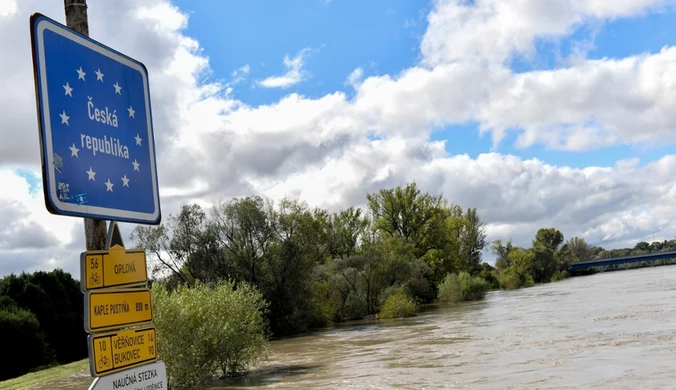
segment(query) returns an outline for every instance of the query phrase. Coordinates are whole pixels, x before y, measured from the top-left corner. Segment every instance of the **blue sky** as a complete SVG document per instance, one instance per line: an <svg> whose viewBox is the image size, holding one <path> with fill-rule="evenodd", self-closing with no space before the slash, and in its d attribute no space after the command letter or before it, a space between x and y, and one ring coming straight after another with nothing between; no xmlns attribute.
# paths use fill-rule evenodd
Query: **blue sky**
<svg viewBox="0 0 676 390"><path fill-rule="evenodd" d="M345 90L344 80L356 67L363 67L365 76L373 74L394 74L418 62L420 40L426 28L425 17L431 6L431 2L403 0L376 0L367 2L352 0L326 2L325 0L293 0L281 2L254 0L242 2L224 2L215 0L199 1L180 0L175 3L183 10L191 13L187 35L197 38L208 56L216 78L229 79L232 71L244 65L250 65L250 79L235 89L236 97L252 105L273 103L286 94L296 92L309 97L318 97L335 90ZM285 54L292 56L304 48L310 48L303 68L312 75L307 81L286 89L267 89L254 87L250 81L285 72L282 62Z"/></svg>

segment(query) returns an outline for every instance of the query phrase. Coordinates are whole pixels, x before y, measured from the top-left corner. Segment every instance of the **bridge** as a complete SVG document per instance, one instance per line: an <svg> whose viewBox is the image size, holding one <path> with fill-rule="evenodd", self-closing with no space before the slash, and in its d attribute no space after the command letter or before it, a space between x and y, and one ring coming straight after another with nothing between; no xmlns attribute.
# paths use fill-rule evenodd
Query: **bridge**
<svg viewBox="0 0 676 390"><path fill-rule="evenodd" d="M661 260L663 264L667 264L667 260L676 260L676 251L670 251L668 252L655 253L620 257L614 258L589 260L577 262L570 265L570 271L579 271L587 269L596 268L602 271L602 272L609 269L617 269L617 266L625 266L621 268L628 268L633 264L639 265L643 263L650 266L654 265Z"/></svg>

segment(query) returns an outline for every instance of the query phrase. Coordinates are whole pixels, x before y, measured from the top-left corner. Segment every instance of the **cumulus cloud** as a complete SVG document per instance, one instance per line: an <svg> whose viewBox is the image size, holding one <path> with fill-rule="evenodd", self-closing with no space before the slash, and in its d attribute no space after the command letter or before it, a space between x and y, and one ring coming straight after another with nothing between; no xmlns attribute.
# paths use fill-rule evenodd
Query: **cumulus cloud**
<svg viewBox="0 0 676 390"><path fill-rule="evenodd" d="M307 78L307 72L303 71L302 68L304 64L304 56L309 52L310 48L306 48L299 51L293 58L289 58L288 54L285 54L283 62L286 71L283 75L275 76L270 76L256 83L259 85L268 88L287 88L299 83Z"/></svg>
<svg viewBox="0 0 676 390"><path fill-rule="evenodd" d="M535 56L535 38L554 39L570 34L577 28L591 21L600 20L610 20L621 17L635 16L645 12L657 10L674 3L674 0L626 0L609 2L605 0L553 0L544 2L539 0L478 0L474 1L456 0L436 0L434 9L428 16L429 26L423 38L421 49L424 58L423 63L429 66L458 61L489 62L503 62L514 55Z"/></svg>
<svg viewBox="0 0 676 390"><path fill-rule="evenodd" d="M656 53L638 53L627 58L589 60L581 58L566 67L551 70L515 73L506 65L511 55L534 55L534 39L566 36L585 23L635 15L669 5L669 1L602 1L557 0L546 7L536 0L437 1L428 18L429 25L421 46L421 63L397 74L365 77L360 67L346 78L355 91L353 98L339 90L314 99L291 93L272 104L253 106L233 98L228 89L250 72L247 65L234 71L230 82L207 81L212 72L198 42L185 34L188 16L165 0L121 1L89 8L91 36L145 63L150 74L157 152L162 208L165 216L191 201L206 205L225 198L258 193L278 198L287 194L333 210L351 205L364 206L366 193L416 180L425 190L444 194L450 201L465 207L476 207L488 224L489 239L512 237L517 244L527 245L538 227L555 226L568 236L581 235L593 243L612 247L645 240L673 237L676 229L671 223L676 211L669 205L676 194L676 156L666 156L642 167L637 160L621 161L614 166L578 169L497 153L500 142L508 132L518 132L517 146L525 148L538 144L548 148L580 151L620 144L649 145L674 141L676 92L676 50L669 46ZM77 275L79 252L84 249L81 219L48 215L40 192L15 167L40 175L40 161L30 54L26 20L36 9L63 22L62 3L25 0L12 3L12 12L0 12L0 84L11 93L0 94L1 134L0 150L0 220L7 222L0 231L0 274L60 266ZM481 131L492 134L497 152L471 157L447 154L444 141L430 141L430 135L440 127L470 121L479 122ZM291 58L285 57L286 74L261 80L262 86L282 88L303 81L305 48ZM134 226L125 224L123 231L127 235Z"/></svg>
<svg viewBox="0 0 676 390"><path fill-rule="evenodd" d="M676 141L676 113L671 109L676 103L676 47L664 47L660 52L653 54L642 54L618 60L605 59L588 61L569 68L512 75L501 85L502 89L494 92L495 98L488 100L487 104L477 111L477 117L481 122L483 131L492 131L496 136L496 143L505 130L519 128L518 146L527 147L536 144L543 144L553 149L574 150L587 150L613 145L630 143L651 145Z"/></svg>
<svg viewBox="0 0 676 390"><path fill-rule="evenodd" d="M18 272L25 270L51 269L57 266L66 268L71 272L77 271L77 257L78 253L67 250L68 245L77 240L77 234L73 231L79 221L81 232L83 238L83 229L81 219L61 217L49 214L46 210L41 185L31 188L31 184L26 177L15 170L7 168L0 168L0 182L2 186L0 193L0 273L10 272ZM39 173L28 174L31 183L39 183ZM80 240L84 248L84 239Z"/></svg>

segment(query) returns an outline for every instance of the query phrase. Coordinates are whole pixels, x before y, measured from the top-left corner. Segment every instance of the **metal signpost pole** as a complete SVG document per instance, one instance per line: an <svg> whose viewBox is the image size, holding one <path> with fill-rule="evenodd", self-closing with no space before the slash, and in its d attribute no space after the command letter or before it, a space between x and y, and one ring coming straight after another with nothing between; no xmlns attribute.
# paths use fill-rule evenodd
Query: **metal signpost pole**
<svg viewBox="0 0 676 390"><path fill-rule="evenodd" d="M88 17L86 0L64 0L66 23L67 27L86 36L89 36ZM106 226L106 221L101 219L88 218L84 218L86 245L86 250L103 250L105 247L106 235L107 231Z"/></svg>

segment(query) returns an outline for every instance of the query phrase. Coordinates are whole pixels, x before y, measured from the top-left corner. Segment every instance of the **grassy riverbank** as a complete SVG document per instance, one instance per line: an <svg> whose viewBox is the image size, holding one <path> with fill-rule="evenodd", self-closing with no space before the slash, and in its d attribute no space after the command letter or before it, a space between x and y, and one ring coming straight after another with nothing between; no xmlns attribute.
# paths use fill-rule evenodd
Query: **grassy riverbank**
<svg viewBox="0 0 676 390"><path fill-rule="evenodd" d="M81 372L88 371L89 367L88 359L84 359L82 360L31 373L19 377L4 381L0 381L0 390L13 390L24 389L28 387L37 385L46 382L58 379Z"/></svg>

